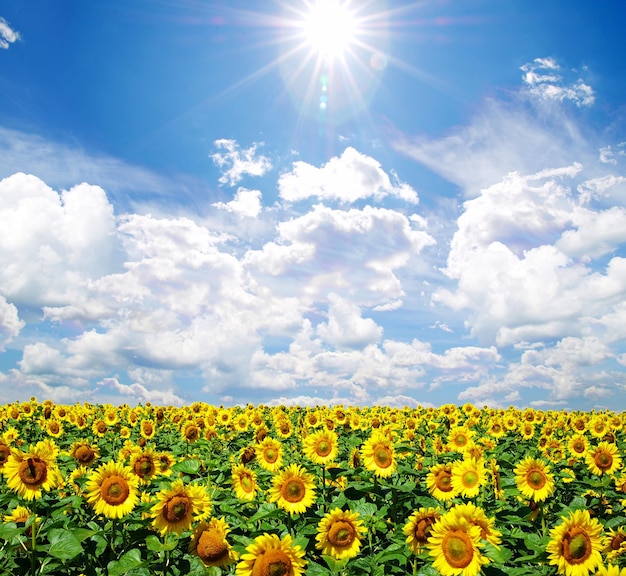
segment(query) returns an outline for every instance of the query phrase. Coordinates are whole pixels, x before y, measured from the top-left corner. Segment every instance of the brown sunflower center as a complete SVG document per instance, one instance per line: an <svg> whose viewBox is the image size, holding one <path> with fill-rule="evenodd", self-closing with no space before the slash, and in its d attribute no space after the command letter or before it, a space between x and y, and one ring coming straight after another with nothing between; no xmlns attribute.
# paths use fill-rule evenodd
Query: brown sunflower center
<svg viewBox="0 0 626 576"><path fill-rule="evenodd" d="M254 483L252 477L248 474L242 474L240 478L240 484L244 491L248 492L252 492L254 489Z"/></svg>
<svg viewBox="0 0 626 576"><path fill-rule="evenodd" d="M49 425L49 431L51 434L55 434L59 433L60 429L60 425L56 422L51 422Z"/></svg>
<svg viewBox="0 0 626 576"><path fill-rule="evenodd" d="M156 471L156 467L152 458L148 455L144 455L137 459L134 465L134 470L136 474L142 478L153 475Z"/></svg>
<svg viewBox="0 0 626 576"><path fill-rule="evenodd" d="M538 469L534 468L529 470L526 476L527 483L532 489L536 490L540 490L546 485L547 479L544 473Z"/></svg>
<svg viewBox="0 0 626 576"><path fill-rule="evenodd" d="M263 554L258 556L252 570L252 576L293 576L293 569L291 560L287 554L281 550L277 549L270 549Z"/></svg>
<svg viewBox="0 0 626 576"><path fill-rule="evenodd" d="M40 486L46 482L48 470L46 463L39 458L35 457L36 458L29 458L21 463L18 472L21 482L29 486L36 487Z"/></svg>
<svg viewBox="0 0 626 576"><path fill-rule="evenodd" d="M191 502L187 496L178 494L168 500L164 508L163 515L168 522L178 522L186 518L187 515L192 508Z"/></svg>
<svg viewBox="0 0 626 576"><path fill-rule="evenodd" d="M85 445L81 445L76 449L75 453L75 457L80 463L85 464L89 464L94 460L95 456L95 451L89 446Z"/></svg>
<svg viewBox="0 0 626 576"><path fill-rule="evenodd" d="M315 451L318 456L323 457L328 456L332 449L331 445L327 440L323 439L319 440L315 447Z"/></svg>
<svg viewBox="0 0 626 576"><path fill-rule="evenodd" d="M202 532L197 544L196 551L201 560L207 563L212 562L217 562L229 554L228 547L221 534L215 530L209 529Z"/></svg>
<svg viewBox="0 0 626 576"><path fill-rule="evenodd" d="M460 530L455 530L445 534L442 543L442 552L447 563L454 568L464 569L471 563L474 555L474 548L471 540L468 534Z"/></svg>
<svg viewBox="0 0 626 576"><path fill-rule="evenodd" d="M415 524L414 535L415 540L423 544L426 543L430 534L432 526L436 520L430 516L428 517L422 518Z"/></svg>
<svg viewBox="0 0 626 576"><path fill-rule="evenodd" d="M451 473L447 470L439 471L435 480L436 486L440 491L444 492L448 492L452 491L451 477Z"/></svg>
<svg viewBox="0 0 626 576"><path fill-rule="evenodd" d="M278 451L273 447L267 447L264 451L264 456L265 460L269 463L274 463L277 461L278 457Z"/></svg>
<svg viewBox="0 0 626 576"><path fill-rule="evenodd" d="M572 443L572 450L577 453L581 454L585 452L585 444L582 440L577 440Z"/></svg>
<svg viewBox="0 0 626 576"><path fill-rule="evenodd" d="M112 475L103 481L100 488L100 493L103 500L109 505L115 506L124 503L130 495L130 488L128 482L122 476Z"/></svg>
<svg viewBox="0 0 626 576"><path fill-rule="evenodd" d="M142 429L143 433L147 436L151 436L153 434L154 430L152 424L148 423L144 423L142 427Z"/></svg>
<svg viewBox="0 0 626 576"><path fill-rule="evenodd" d="M565 534L562 541L562 555L569 564L580 564L585 562L590 556L592 552L592 544L589 536L583 528L578 527L574 527Z"/></svg>
<svg viewBox="0 0 626 576"><path fill-rule="evenodd" d="M186 440L190 441L194 441L198 439L199 437L199 429L195 426L189 426L185 431L185 436Z"/></svg>
<svg viewBox="0 0 626 576"><path fill-rule="evenodd" d="M385 445L380 445L376 447L373 453L373 459L378 468L387 468L392 465L393 455L389 447Z"/></svg>
<svg viewBox="0 0 626 576"><path fill-rule="evenodd" d="M327 539L335 548L343 548L351 546L356 537L356 530L352 523L342 520L338 520L333 523L328 532Z"/></svg>
<svg viewBox="0 0 626 576"><path fill-rule="evenodd" d="M626 535L619 533L612 538L610 542L610 546L612 550L619 550L621 547L622 543L626 542Z"/></svg>
<svg viewBox="0 0 626 576"><path fill-rule="evenodd" d="M609 452L605 451L599 451L594 457L594 461L597 467L603 472L608 470L612 467L613 461L613 457Z"/></svg>
<svg viewBox="0 0 626 576"><path fill-rule="evenodd" d="M280 491L282 498L292 503L300 502L304 497L306 493L306 488L302 479L295 477L286 481L282 486Z"/></svg>
<svg viewBox="0 0 626 576"><path fill-rule="evenodd" d="M106 433L107 429L107 427L106 423L102 422L99 422L96 427L98 433L102 434Z"/></svg>
<svg viewBox="0 0 626 576"><path fill-rule="evenodd" d="M8 460L9 456L11 452L9 446L8 446L4 444L0 444L0 465L1 465L5 464Z"/></svg>

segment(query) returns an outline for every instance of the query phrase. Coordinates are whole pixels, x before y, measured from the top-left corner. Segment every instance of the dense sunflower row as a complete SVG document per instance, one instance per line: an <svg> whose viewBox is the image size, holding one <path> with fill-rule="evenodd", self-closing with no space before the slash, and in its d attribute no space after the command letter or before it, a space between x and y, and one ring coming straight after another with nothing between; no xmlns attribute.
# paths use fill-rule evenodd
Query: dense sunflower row
<svg viewBox="0 0 626 576"><path fill-rule="evenodd" d="M0 529L0 573L100 575L200 574L250 576L354 574L415 574L451 576L557 574L572 576L603 574L626 576L626 476L621 469L626 436L626 414L481 409L470 405L412 409L336 407L299 408L252 406L226 408L197 403L184 407L90 405L65 406L34 400L0 406L0 506L5 511Z"/></svg>

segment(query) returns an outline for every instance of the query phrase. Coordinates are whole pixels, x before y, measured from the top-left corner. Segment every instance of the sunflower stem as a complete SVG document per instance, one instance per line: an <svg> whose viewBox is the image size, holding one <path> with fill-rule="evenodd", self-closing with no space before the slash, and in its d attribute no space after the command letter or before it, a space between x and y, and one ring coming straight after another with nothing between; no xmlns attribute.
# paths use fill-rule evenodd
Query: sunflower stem
<svg viewBox="0 0 626 576"><path fill-rule="evenodd" d="M324 465L321 466L322 470L322 500L323 498L322 506L322 510L325 514L326 510L327 497L326 484L326 469Z"/></svg>
<svg viewBox="0 0 626 576"><path fill-rule="evenodd" d="M163 562L162 575L165 576L167 575L167 571L169 562L169 550L165 550L164 553Z"/></svg>
<svg viewBox="0 0 626 576"><path fill-rule="evenodd" d="M36 499L34 499L32 507L33 515L35 519L32 523L30 527L31 531L31 547L30 554L31 576L36 576L37 569L36 554L36 545L37 527L36 504Z"/></svg>

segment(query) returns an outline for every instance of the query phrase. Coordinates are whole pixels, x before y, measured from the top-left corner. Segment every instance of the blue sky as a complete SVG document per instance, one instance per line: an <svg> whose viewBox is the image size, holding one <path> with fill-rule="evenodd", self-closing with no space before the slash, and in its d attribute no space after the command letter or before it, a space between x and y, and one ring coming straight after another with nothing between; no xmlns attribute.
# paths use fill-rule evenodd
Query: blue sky
<svg viewBox="0 0 626 576"><path fill-rule="evenodd" d="M0 402L48 398L63 403L85 402L186 404L199 400L210 403L439 405L446 403L562 409L626 408L626 114L622 26L626 10L621 2L455 0L426 2L310 0L306 2L111 0L105 3L35 0L4 0L0 14Z"/></svg>

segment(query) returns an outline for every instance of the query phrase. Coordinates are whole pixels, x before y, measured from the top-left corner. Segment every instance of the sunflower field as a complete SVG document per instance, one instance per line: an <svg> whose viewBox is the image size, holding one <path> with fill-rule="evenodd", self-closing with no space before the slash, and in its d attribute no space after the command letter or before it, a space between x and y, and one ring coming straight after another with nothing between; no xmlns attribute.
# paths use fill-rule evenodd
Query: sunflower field
<svg viewBox="0 0 626 576"><path fill-rule="evenodd" d="M504 410L450 405L435 408L346 407L342 406L307 408L252 406L226 408L197 403L184 407L92 405L59 405L34 399L0 406L0 574L94 576L208 575L265 576L393 575L496 576L605 574L626 576L626 474L622 467L626 440L626 414L607 411L586 413L509 409Z"/></svg>

